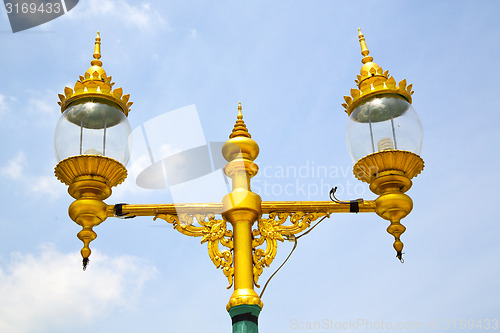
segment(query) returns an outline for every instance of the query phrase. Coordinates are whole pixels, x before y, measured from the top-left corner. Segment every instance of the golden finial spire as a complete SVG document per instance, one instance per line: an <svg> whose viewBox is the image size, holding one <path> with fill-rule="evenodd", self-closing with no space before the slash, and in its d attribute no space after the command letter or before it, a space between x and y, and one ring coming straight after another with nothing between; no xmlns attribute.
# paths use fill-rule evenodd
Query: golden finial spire
<svg viewBox="0 0 500 333"><path fill-rule="evenodd" d="M101 41L100 35L98 30L95 40L95 47L93 57L95 58L91 61L91 65L94 66L102 66L102 62L99 60L101 57L100 47Z"/></svg>
<svg viewBox="0 0 500 333"><path fill-rule="evenodd" d="M241 102L239 102L238 110L238 114L236 123L229 137L229 138L240 137L246 137L251 138L251 136L248 131L244 122L241 110L242 110Z"/></svg>
<svg viewBox="0 0 500 333"><path fill-rule="evenodd" d="M368 55L370 51L368 50L364 36L362 33L360 28L358 28L359 36L359 40L361 47L361 53L364 57L363 56L362 63L364 64L368 62L372 62L373 61L373 57L369 56Z"/></svg>
<svg viewBox="0 0 500 333"><path fill-rule="evenodd" d="M238 114L237 119L242 120L243 118L241 110L242 110L241 102L239 102L238 110Z"/></svg>
<svg viewBox="0 0 500 333"><path fill-rule="evenodd" d="M358 75L356 82L361 90L362 85L370 85L377 78L388 79L388 71L384 72L382 68L377 64L373 62L373 57L369 56L370 51L367 47L366 43L365 38L359 27L358 29L358 35L361 48L361 53L363 56L362 61L363 65L360 72L360 75Z"/></svg>
<svg viewBox="0 0 500 333"><path fill-rule="evenodd" d="M100 48L101 42L100 34L98 31L95 40L95 46L93 56L94 59L91 62L91 66L87 71L88 74L92 77L93 77L96 71L98 75L96 78L101 79L106 77L106 73L102 67L102 61L98 60L101 58L101 52Z"/></svg>

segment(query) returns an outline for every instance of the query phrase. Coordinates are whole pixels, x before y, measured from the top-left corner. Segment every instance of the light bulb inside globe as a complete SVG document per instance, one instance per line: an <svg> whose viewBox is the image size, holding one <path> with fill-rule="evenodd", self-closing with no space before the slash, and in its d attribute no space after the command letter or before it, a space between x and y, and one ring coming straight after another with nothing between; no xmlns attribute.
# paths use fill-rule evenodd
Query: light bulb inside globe
<svg viewBox="0 0 500 333"><path fill-rule="evenodd" d="M381 139L377 142L378 151L388 150L392 150L396 148L395 147L393 141L390 137L385 137Z"/></svg>
<svg viewBox="0 0 500 333"><path fill-rule="evenodd" d="M418 116L409 102L401 96L396 94L389 93L376 95L369 97L355 108L350 115L346 136L347 145L352 158L355 162L367 155L378 151L389 150L404 150L419 154L420 155L423 141L423 131L421 123Z"/></svg>

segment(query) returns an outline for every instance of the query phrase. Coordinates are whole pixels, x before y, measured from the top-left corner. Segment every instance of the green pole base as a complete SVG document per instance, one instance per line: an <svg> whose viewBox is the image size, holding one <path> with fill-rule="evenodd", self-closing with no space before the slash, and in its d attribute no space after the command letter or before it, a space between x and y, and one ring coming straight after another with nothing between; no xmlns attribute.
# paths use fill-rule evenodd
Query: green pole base
<svg viewBox="0 0 500 333"><path fill-rule="evenodd" d="M261 308L257 305L246 305L244 304L235 306L229 309L229 313L231 317L232 321L232 333L258 333L258 318Z"/></svg>

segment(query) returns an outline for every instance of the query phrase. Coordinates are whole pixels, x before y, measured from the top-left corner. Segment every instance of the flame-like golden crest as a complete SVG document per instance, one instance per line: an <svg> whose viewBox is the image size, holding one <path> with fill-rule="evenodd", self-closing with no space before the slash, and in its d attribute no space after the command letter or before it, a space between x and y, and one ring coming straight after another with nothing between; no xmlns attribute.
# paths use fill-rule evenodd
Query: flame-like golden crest
<svg viewBox="0 0 500 333"><path fill-rule="evenodd" d="M129 102L130 94L123 95L122 88L112 89L114 82L111 82L112 77L107 75L102 66L100 50L101 39L98 31L95 41L94 58L91 62L91 67L87 70L83 76L80 76L73 89L65 86L64 94L58 94L60 101L58 103L61 107L61 112L64 112L70 103L80 98L92 96L104 98L112 101L119 105L124 114L127 116L130 110L130 106L134 103Z"/></svg>

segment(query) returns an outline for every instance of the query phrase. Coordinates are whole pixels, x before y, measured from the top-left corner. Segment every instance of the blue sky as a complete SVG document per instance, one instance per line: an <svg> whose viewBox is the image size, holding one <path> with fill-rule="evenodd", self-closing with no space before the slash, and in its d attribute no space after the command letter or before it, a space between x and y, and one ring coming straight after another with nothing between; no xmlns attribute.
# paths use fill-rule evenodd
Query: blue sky
<svg viewBox="0 0 500 333"><path fill-rule="evenodd" d="M262 172L254 179L255 189L266 200L327 200L328 186L341 186L341 199L376 197L351 175L352 163L345 144L347 117L341 106L362 66L357 31L361 27L375 61L398 80L405 79L414 86L413 105L421 119L425 134L422 156L427 166L408 193L414 201L414 210L403 222L406 263L397 262L386 222L374 214L336 214L301 239L293 257L268 286L259 320L261 331L304 331L293 323L360 320L364 322L421 323L424 327L413 331L449 332L445 325L471 319L474 324L499 318L498 260L500 249L496 191L499 187L498 124L500 120L496 71L499 48L499 1L382 1L253 1L242 5L236 2L83 0L67 14L39 27L13 34L4 10L0 11L2 82L0 86L0 175L2 211L0 218L0 332L159 332L230 331L230 319L225 308L231 294L222 271L215 269L199 239L183 237L166 224L145 217L128 220L109 219L97 227L90 267L81 272L79 229L66 214L72 199L52 174L55 163L53 133L60 114L57 96L89 68L96 31L101 31L103 68L134 102L129 118L133 129L171 110L195 104L206 142L225 141L235 123L238 102L242 101L245 123L262 151L256 161ZM171 203L170 190L145 190L137 187L132 176L116 189L106 203ZM282 193L264 190L263 184L296 184L297 179L275 173L284 166L312 169L320 165L339 171L327 178L310 175L297 180L311 188L306 192ZM290 251L292 243L280 244L274 264L259 279L263 284ZM438 323L437 329L426 329L430 323ZM466 331L482 331L477 326Z"/></svg>

